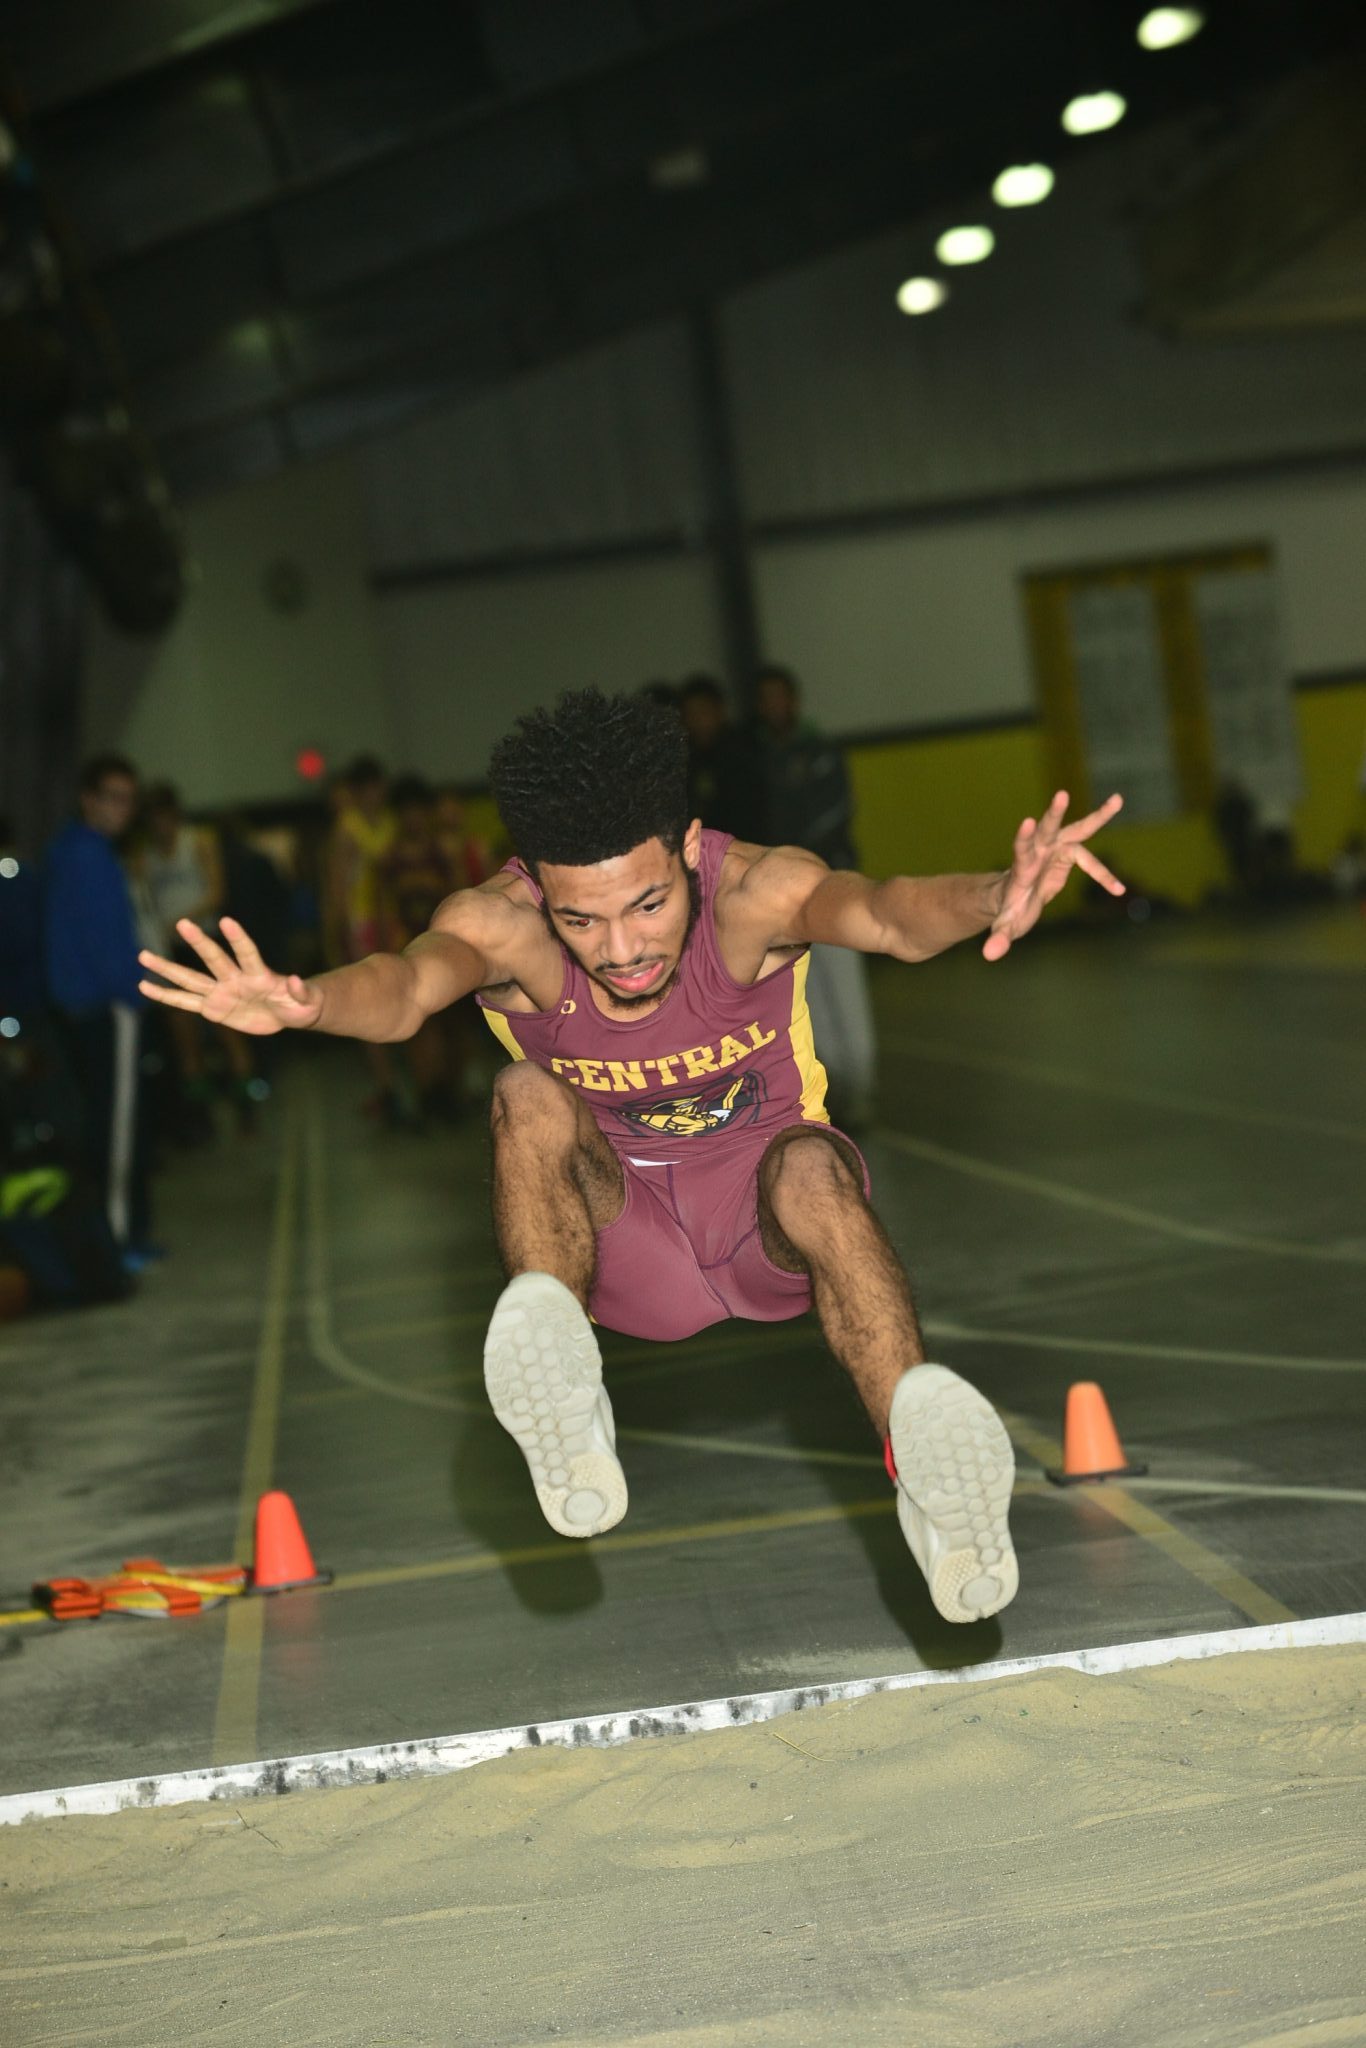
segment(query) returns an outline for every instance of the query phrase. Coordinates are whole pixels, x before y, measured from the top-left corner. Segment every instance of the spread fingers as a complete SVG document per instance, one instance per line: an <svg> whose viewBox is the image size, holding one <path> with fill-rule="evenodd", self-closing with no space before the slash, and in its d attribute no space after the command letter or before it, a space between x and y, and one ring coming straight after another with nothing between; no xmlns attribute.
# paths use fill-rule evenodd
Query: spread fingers
<svg viewBox="0 0 1366 2048"><path fill-rule="evenodd" d="M215 978L221 980L237 974L240 970L236 961L192 920L185 918L177 921L176 928L180 935L193 949L209 969Z"/></svg>
<svg viewBox="0 0 1366 2048"><path fill-rule="evenodd" d="M1113 894L1118 895L1126 893L1125 886L1114 873L1110 870L1085 847L1078 846L1072 849L1074 861L1088 876Z"/></svg>
<svg viewBox="0 0 1366 2048"><path fill-rule="evenodd" d="M211 977L178 963L160 957L148 950L142 950L138 956L140 964L160 975L167 981L182 989L207 994L214 984Z"/></svg>
<svg viewBox="0 0 1366 2048"><path fill-rule="evenodd" d="M1090 836L1113 818L1122 807L1124 798L1116 792L1087 815L1073 822L1067 829L1063 836L1070 841Z"/></svg>
<svg viewBox="0 0 1366 2048"><path fill-rule="evenodd" d="M268 971L256 945L242 926L233 918L224 916L220 921L220 929L230 945L240 968L247 974L262 974Z"/></svg>
<svg viewBox="0 0 1366 2048"><path fill-rule="evenodd" d="M203 995L143 980L139 982L139 989L147 997L165 1006L198 1013L202 1012L205 999Z"/></svg>

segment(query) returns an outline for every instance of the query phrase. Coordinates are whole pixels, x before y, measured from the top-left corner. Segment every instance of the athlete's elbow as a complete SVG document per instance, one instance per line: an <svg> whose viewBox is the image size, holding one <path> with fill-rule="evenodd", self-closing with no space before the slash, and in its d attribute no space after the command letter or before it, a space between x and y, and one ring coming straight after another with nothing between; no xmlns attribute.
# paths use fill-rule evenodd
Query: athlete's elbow
<svg viewBox="0 0 1366 2048"><path fill-rule="evenodd" d="M933 957L940 948L922 939L893 928L887 928L876 950L882 954L904 964L921 964Z"/></svg>
<svg viewBox="0 0 1366 2048"><path fill-rule="evenodd" d="M373 1041L381 1043L402 1043L414 1038L427 1020L426 1012L416 1005L409 1005L401 1014L390 1021L384 1030L371 1034Z"/></svg>

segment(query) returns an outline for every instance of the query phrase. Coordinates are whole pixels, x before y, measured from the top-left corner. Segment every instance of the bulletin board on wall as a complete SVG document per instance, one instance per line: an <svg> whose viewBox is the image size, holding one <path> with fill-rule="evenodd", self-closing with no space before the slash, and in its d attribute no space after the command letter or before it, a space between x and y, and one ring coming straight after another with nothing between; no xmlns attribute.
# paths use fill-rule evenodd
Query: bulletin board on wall
<svg viewBox="0 0 1366 2048"><path fill-rule="evenodd" d="M1283 659L1274 568L1269 548L1252 545L1238 549L1027 574L1024 595L1042 721L1057 782L1088 806L1121 789L1131 822L1156 821L1211 809L1221 788L1236 783L1264 817L1286 811L1300 798L1302 776L1290 678Z"/></svg>

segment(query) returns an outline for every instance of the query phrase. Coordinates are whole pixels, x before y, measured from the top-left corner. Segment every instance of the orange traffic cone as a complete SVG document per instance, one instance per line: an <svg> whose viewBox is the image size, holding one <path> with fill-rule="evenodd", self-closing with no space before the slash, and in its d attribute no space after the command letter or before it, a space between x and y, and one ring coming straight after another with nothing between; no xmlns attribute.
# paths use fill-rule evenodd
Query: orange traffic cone
<svg viewBox="0 0 1366 2048"><path fill-rule="evenodd" d="M1064 1430L1064 1459L1062 1471L1048 1469L1046 1477L1055 1484L1068 1485L1111 1478L1139 1476L1147 1471L1147 1465L1128 1463L1104 1394L1098 1383L1073 1383L1067 1394Z"/></svg>
<svg viewBox="0 0 1366 2048"><path fill-rule="evenodd" d="M317 1569L292 1499L280 1490L261 1495L256 1512L254 1561L250 1591L264 1593L329 1584L333 1575Z"/></svg>

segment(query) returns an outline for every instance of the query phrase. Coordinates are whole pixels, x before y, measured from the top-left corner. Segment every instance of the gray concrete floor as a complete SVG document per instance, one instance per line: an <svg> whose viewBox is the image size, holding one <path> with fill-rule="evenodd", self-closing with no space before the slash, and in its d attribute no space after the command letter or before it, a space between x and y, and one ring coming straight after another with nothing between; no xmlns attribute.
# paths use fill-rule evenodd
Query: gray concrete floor
<svg viewBox="0 0 1366 2048"><path fill-rule="evenodd" d="M882 1119L866 1143L879 1207L912 1268L935 1354L970 1375L1007 1413L1020 1450L1021 1595L999 1622L955 1630L937 1620L901 1542L875 1444L813 1324L724 1327L677 1348L603 1341L633 1505L619 1532L589 1547L561 1542L540 1521L518 1451L484 1412L478 1371L483 1323L499 1283L489 1237L483 1131L417 1139L376 1133L357 1114L364 1069L349 1048L294 1047L268 1132L179 1162L161 1183L162 1229L175 1254L128 1305L0 1331L4 1434L0 1545L8 1597L20 1609L34 1577L111 1568L129 1554L200 1564L232 1555L243 1503L268 1482L290 1490L333 1587L252 1604L262 1628L223 1610L181 1623L119 1619L55 1628L0 1616L1 1790L35 1788L934 1665L940 1666L1366 1607L1362 1425L1366 1418L1363 1012L1366 925L1345 915L1252 927L1198 924L1042 937L992 969L970 952L875 976L883 1052ZM1123 1491L1060 1492L1038 1482L1071 1379L1101 1380L1130 1454L1150 1463L1150 1481Z"/></svg>

